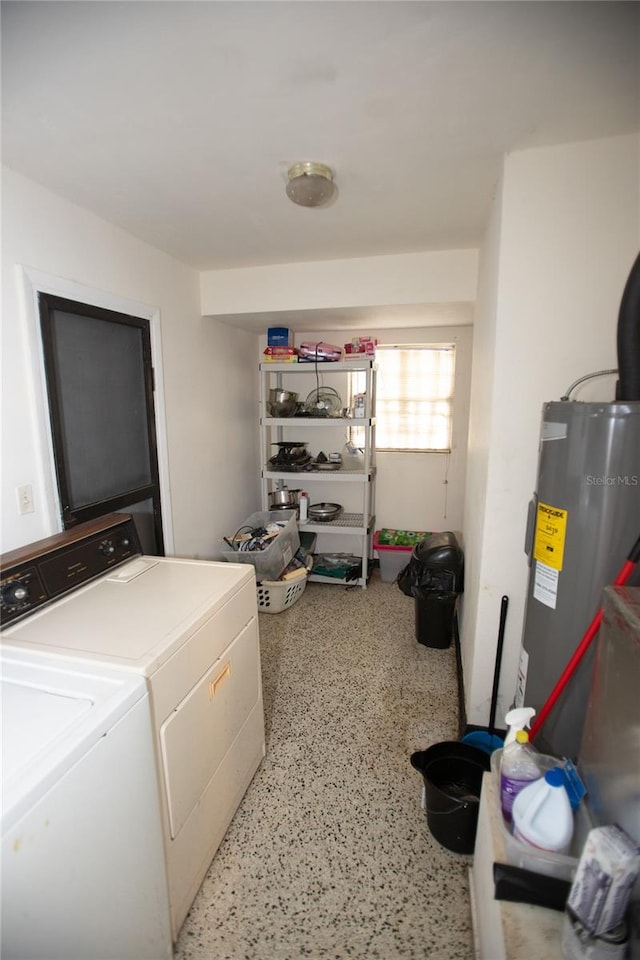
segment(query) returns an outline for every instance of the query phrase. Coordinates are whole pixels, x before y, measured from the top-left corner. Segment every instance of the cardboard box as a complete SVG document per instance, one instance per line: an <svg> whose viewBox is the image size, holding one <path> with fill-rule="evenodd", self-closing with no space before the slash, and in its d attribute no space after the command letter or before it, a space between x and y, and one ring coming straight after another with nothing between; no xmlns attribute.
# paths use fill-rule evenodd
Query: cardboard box
<svg viewBox="0 0 640 960"><path fill-rule="evenodd" d="M281 327L268 328L267 335L267 342L268 346L279 347L293 347L294 343L294 334L290 329Z"/></svg>
<svg viewBox="0 0 640 960"><path fill-rule="evenodd" d="M344 345L344 350L345 354L360 358L363 357L374 358L378 340L370 337L353 338L350 343Z"/></svg>
<svg viewBox="0 0 640 960"><path fill-rule="evenodd" d="M614 824L592 829L587 836L567 902L567 907L571 915L577 918L592 936L600 936L616 928L624 918L632 888L640 869L640 849L624 831Z"/></svg>
<svg viewBox="0 0 640 960"><path fill-rule="evenodd" d="M263 362L290 363L294 363L298 362L298 351L292 347L281 347L267 346L263 353Z"/></svg>

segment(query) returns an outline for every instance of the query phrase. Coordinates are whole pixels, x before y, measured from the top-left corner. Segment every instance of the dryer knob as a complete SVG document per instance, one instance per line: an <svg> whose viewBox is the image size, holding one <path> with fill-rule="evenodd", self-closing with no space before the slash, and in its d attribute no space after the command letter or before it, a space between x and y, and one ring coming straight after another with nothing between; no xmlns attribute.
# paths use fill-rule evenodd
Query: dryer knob
<svg viewBox="0 0 640 960"><path fill-rule="evenodd" d="M105 540L101 542L99 547L100 551L103 555L107 557L111 557L115 552L115 548L113 544L110 540Z"/></svg>
<svg viewBox="0 0 640 960"><path fill-rule="evenodd" d="M29 588L19 581L10 581L2 587L2 603L8 606L13 606L21 604L29 598Z"/></svg>

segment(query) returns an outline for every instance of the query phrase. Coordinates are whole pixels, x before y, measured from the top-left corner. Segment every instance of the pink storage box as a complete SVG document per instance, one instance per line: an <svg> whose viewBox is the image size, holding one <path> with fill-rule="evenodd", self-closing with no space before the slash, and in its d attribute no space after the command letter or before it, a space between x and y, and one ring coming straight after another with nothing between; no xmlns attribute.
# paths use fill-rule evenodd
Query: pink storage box
<svg viewBox="0 0 640 960"><path fill-rule="evenodd" d="M413 546L399 546L383 544L379 544L379 535L380 531L375 531L373 541L373 547L378 553L380 564L381 576L382 582L394 582L401 571L410 562Z"/></svg>

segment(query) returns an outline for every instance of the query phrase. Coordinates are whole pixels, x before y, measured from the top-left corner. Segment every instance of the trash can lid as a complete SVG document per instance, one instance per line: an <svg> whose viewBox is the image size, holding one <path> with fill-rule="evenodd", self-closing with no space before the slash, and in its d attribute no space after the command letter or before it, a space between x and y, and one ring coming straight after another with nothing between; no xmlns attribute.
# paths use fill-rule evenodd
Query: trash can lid
<svg viewBox="0 0 640 960"><path fill-rule="evenodd" d="M463 564L463 553L455 536L452 532L442 532L431 535L414 546L412 557L426 566L446 568L459 571Z"/></svg>

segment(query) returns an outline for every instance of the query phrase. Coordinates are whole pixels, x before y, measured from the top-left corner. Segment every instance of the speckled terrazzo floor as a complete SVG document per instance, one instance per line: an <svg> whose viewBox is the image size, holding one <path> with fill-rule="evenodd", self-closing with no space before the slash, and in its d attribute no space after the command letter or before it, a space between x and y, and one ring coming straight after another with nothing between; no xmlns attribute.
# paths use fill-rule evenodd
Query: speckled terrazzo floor
<svg viewBox="0 0 640 960"><path fill-rule="evenodd" d="M382 583L376 570L367 591L312 583L294 606L279 615L259 615L268 752L232 823L185 921L176 948L175 960L291 960L298 957L369 960L467 960L473 956L468 884L469 858L448 852L431 837L421 805L422 777L409 765L411 752L458 736L457 694L454 647L441 651L415 642L412 602L393 584Z"/></svg>

